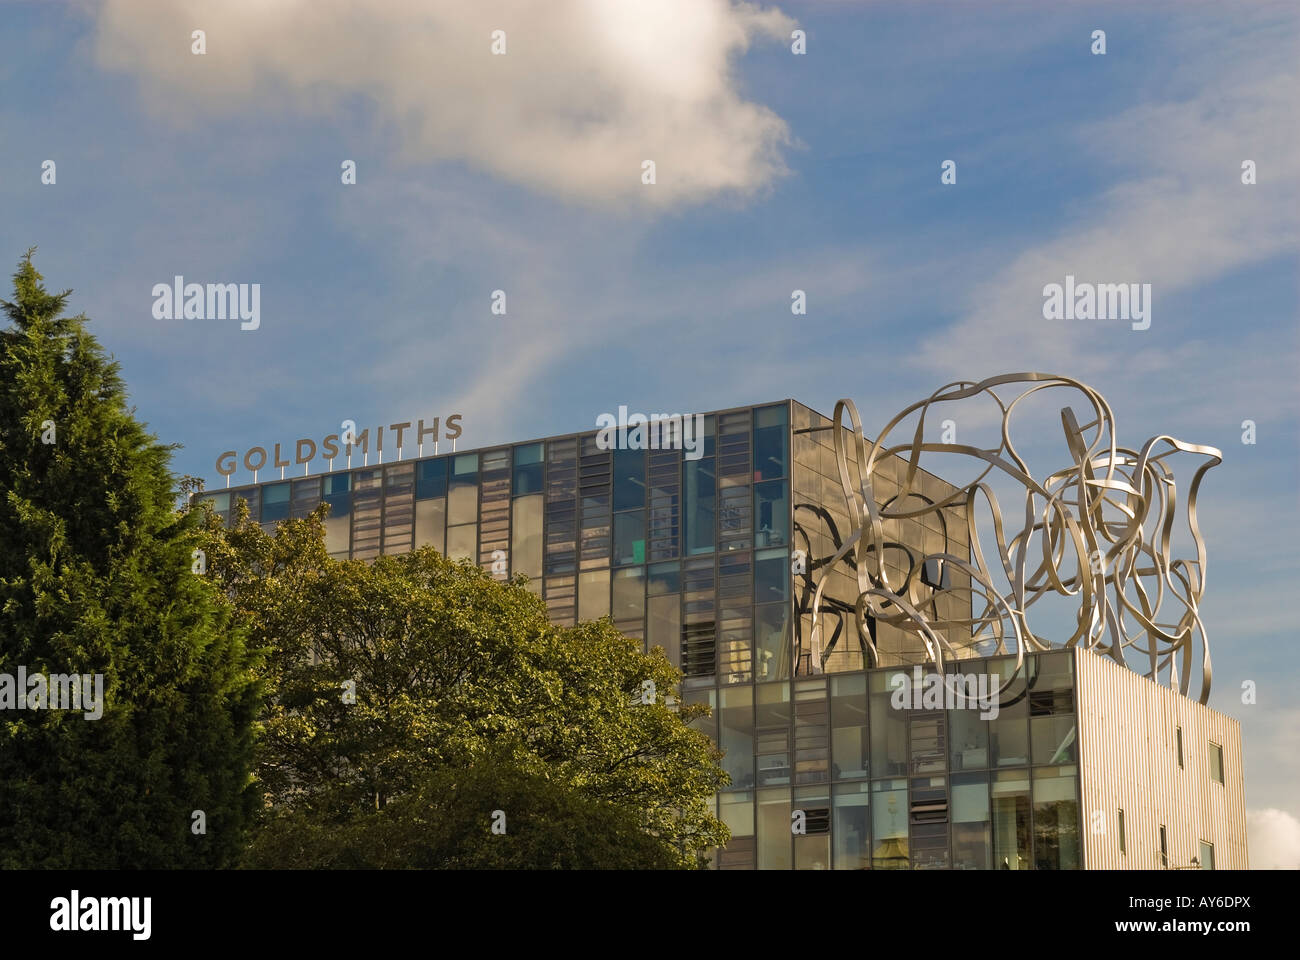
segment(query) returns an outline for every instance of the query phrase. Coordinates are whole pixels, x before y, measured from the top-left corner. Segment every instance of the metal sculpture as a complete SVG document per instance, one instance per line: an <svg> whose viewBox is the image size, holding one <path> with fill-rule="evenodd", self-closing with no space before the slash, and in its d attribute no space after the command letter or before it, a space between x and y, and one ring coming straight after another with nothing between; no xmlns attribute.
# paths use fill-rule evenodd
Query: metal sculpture
<svg viewBox="0 0 1300 960"><path fill-rule="evenodd" d="M873 443L866 441L856 406L845 398L836 403L832 427L836 461L851 525L842 540L832 527L836 553L812 562L808 575L815 584L809 657L815 671L832 648L851 609L870 667L880 664L874 636L876 623L893 625L918 638L923 657L942 671L945 657L954 658L967 646L980 655L1016 654L1017 675L1026 652L1081 645L1129 666L1127 657L1142 657L1143 673L1158 681L1166 671L1184 695L1190 694L1195 645L1199 634L1202 704L1208 700L1213 669L1199 607L1205 584L1206 557L1196 518L1196 497L1205 472L1222 461L1221 451L1162 435L1148 439L1138 451L1116 446L1113 413L1101 394L1075 379L1040 373L1011 373L983 380L952 382L892 418ZM1055 388L1077 389L1092 407L1090 419L1082 424L1070 406L1061 408L1065 463L1041 480L1034 477L1012 441L1010 423L1017 406L1034 394ZM963 505L968 527L969 557L953 553L945 531L945 550L913 558L905 575L891 579L884 551L904 547L886 539L884 522L935 515L947 531L945 510ZM993 449L924 440L926 419L935 407L979 396L989 396L1002 412L1001 443ZM927 452L966 456L984 464L977 478L938 500L920 497L916 488L920 456ZM1170 555L1177 503L1174 476L1165 461L1180 452L1208 458L1193 474L1187 496L1187 524L1196 551L1194 561ZM1029 617L1033 604L1048 596L1079 597L1077 629L1055 645L1032 632ZM1014 534L987 479L995 469L1023 489L1023 526ZM842 562L857 579L857 603L823 606L831 571ZM878 467L897 454L907 464L898 495L879 501L871 481ZM987 555L976 524L976 505L982 499L991 512L994 547ZM942 616L937 596L962 596L964 617ZM919 416L910 440L890 446L891 434L914 412ZM828 646L823 644L822 612L842 618ZM1024 389L1007 403L994 390L1011 384ZM841 421L847 409L851 424L851 451Z"/></svg>

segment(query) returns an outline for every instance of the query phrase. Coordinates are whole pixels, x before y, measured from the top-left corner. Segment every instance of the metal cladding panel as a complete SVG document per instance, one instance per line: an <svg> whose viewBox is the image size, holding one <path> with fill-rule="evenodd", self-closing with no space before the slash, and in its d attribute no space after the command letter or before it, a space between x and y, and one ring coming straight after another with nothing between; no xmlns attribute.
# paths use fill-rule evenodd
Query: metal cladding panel
<svg viewBox="0 0 1300 960"><path fill-rule="evenodd" d="M1194 856L1199 858L1201 841L1213 843L1215 869L1248 869L1244 785L1239 722L1132 671L1104 655L1076 648L1077 713L1079 726L1084 862L1085 869L1163 869L1158 828L1166 826L1168 868L1188 868ZM1224 784L1211 780L1210 743L1222 746ZM1125 852L1121 853L1117 811L1124 810ZM1182 767L1177 756L1177 728L1182 727Z"/></svg>

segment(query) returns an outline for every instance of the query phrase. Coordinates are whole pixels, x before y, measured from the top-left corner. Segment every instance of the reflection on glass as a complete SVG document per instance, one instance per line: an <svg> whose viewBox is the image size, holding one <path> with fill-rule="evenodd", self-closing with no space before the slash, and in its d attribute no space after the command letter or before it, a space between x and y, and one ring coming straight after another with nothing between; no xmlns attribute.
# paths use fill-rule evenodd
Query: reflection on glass
<svg viewBox="0 0 1300 960"><path fill-rule="evenodd" d="M446 556L452 560L467 559L474 560L477 553L477 523L472 523L464 525L449 527L447 533L447 545Z"/></svg>
<svg viewBox="0 0 1300 960"><path fill-rule="evenodd" d="M1070 766L1051 769L1035 769L1033 779L1035 865L1037 869L1079 869L1080 863L1079 827L1076 767Z"/></svg>
<svg viewBox="0 0 1300 960"><path fill-rule="evenodd" d="M869 787L866 782L853 784L840 785L833 787L833 812L832 835L834 846L833 868L839 870L870 869L869 824Z"/></svg>
<svg viewBox="0 0 1300 960"><path fill-rule="evenodd" d="M754 541L756 547L767 547L784 546L789 544L790 507L787 480L774 480L754 484Z"/></svg>
<svg viewBox="0 0 1300 960"><path fill-rule="evenodd" d="M444 551L446 503L445 497L435 499L417 500L415 511L415 548L431 546L440 553Z"/></svg>
<svg viewBox="0 0 1300 960"><path fill-rule="evenodd" d="M715 518L715 490L714 461L711 457L694 461L684 460L683 465L685 484L685 531L688 556L710 553L714 550Z"/></svg>
<svg viewBox="0 0 1300 960"><path fill-rule="evenodd" d="M608 615L610 611L610 575L608 569L584 572L579 575L578 604L578 619L581 621L597 619Z"/></svg>
<svg viewBox="0 0 1300 960"><path fill-rule="evenodd" d="M544 475L543 462L543 443L538 443L519 445L514 448L514 461L512 492L516 497L541 493Z"/></svg>
<svg viewBox="0 0 1300 960"><path fill-rule="evenodd" d="M1032 718L1030 722L1033 764L1047 764L1054 765L1074 763L1078 760L1077 741L1073 716L1045 716Z"/></svg>
<svg viewBox="0 0 1300 960"><path fill-rule="evenodd" d="M755 676L758 681L786 680L790 678L791 653L790 609L786 602L755 606Z"/></svg>
<svg viewBox="0 0 1300 960"><path fill-rule="evenodd" d="M989 731L989 721L980 719L980 711L972 709L955 709L948 711L949 725L950 758L951 770L956 771L982 769L989 767L988 735Z"/></svg>
<svg viewBox="0 0 1300 960"><path fill-rule="evenodd" d="M643 451L637 450L616 449L613 455L613 510L618 511L645 507L646 485L646 456Z"/></svg>
<svg viewBox="0 0 1300 960"><path fill-rule="evenodd" d="M910 869L910 862L908 839L908 804L906 780L895 780L876 781L872 786L872 868L877 869Z"/></svg>
<svg viewBox="0 0 1300 960"><path fill-rule="evenodd" d="M326 547L331 556L337 558L344 558L348 556L350 543L350 517L351 503L350 474L342 473L323 477L323 493L322 500L329 505L329 510L325 523Z"/></svg>
<svg viewBox="0 0 1300 960"><path fill-rule="evenodd" d="M515 497L512 504L511 548L511 571L515 574L523 574L534 579L542 577L543 551L543 496L539 492Z"/></svg>
<svg viewBox="0 0 1300 960"><path fill-rule="evenodd" d="M647 649L652 650L657 647L662 647L671 663L679 668L681 661L681 621L680 594L654 596L647 598Z"/></svg>
<svg viewBox="0 0 1300 960"><path fill-rule="evenodd" d="M614 556L613 561L615 565L643 564L646 558L645 543L645 517L643 509L614 515Z"/></svg>
<svg viewBox="0 0 1300 960"><path fill-rule="evenodd" d="M993 774L992 793L994 848L994 870L1030 870L1030 801L1028 771L1020 771L1001 771Z"/></svg>
<svg viewBox="0 0 1300 960"><path fill-rule="evenodd" d="M896 687L890 684L893 678L900 675L910 679L910 674L903 671L875 672L869 674L871 757L874 773L888 775L906 774L907 770L907 728L905 712L894 708L891 699Z"/></svg>
<svg viewBox="0 0 1300 960"><path fill-rule="evenodd" d="M759 789L757 826L758 832L758 869L790 869L792 865L791 846L791 802L788 788Z"/></svg>
<svg viewBox="0 0 1300 960"><path fill-rule="evenodd" d="M789 459L788 448L787 409L785 404L755 409L754 416L754 481L767 480L787 476Z"/></svg>
<svg viewBox="0 0 1300 960"><path fill-rule="evenodd" d="M793 802L794 810L803 812L803 834L794 834L794 869L799 870L825 870L830 868L830 828L831 806L829 793L826 786L816 788L796 789Z"/></svg>
<svg viewBox="0 0 1300 960"><path fill-rule="evenodd" d="M635 620L638 624L643 620L645 611L645 594L644 567L630 567L614 571L613 588L612 613L616 623Z"/></svg>
<svg viewBox="0 0 1300 960"><path fill-rule="evenodd" d="M724 753L722 766L731 778L731 789L748 789L754 787L753 702L753 687L746 687L719 689L720 704L719 713L720 738L718 746Z"/></svg>
<svg viewBox="0 0 1300 960"><path fill-rule="evenodd" d="M831 681L832 770L833 779L854 779L868 777L869 755L866 698L866 675L834 676Z"/></svg>
<svg viewBox="0 0 1300 960"><path fill-rule="evenodd" d="M755 602L763 603L789 600L791 580L789 552L783 549L757 551L754 556Z"/></svg>
<svg viewBox="0 0 1300 960"><path fill-rule="evenodd" d="M416 500L423 499L441 498L446 496L447 486L447 472L448 462L446 458L420 461L417 467L416 484Z"/></svg>
<svg viewBox="0 0 1300 960"><path fill-rule="evenodd" d="M989 796L988 775L984 773L954 774L951 778L953 869L990 869L992 854L992 825Z"/></svg>
<svg viewBox="0 0 1300 960"><path fill-rule="evenodd" d="M290 483L269 484L262 488L262 508L261 523L282 521L288 517L290 500Z"/></svg>

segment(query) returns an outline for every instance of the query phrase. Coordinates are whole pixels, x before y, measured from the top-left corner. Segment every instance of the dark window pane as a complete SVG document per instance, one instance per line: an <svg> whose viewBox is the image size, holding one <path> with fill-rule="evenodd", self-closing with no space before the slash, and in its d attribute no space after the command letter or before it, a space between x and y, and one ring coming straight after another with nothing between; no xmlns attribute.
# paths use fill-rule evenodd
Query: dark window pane
<svg viewBox="0 0 1300 960"><path fill-rule="evenodd" d="M614 515L614 565L641 564L645 562L645 519L643 510L627 512Z"/></svg>
<svg viewBox="0 0 1300 960"><path fill-rule="evenodd" d="M685 491L685 528L688 555L709 554L714 548L715 502L716 498L714 468L714 461L711 457L695 461L684 461Z"/></svg>
<svg viewBox="0 0 1300 960"><path fill-rule="evenodd" d="M534 443L516 446L514 450L514 474L512 492L514 497L541 492L544 474L543 461L543 443Z"/></svg>
<svg viewBox="0 0 1300 960"><path fill-rule="evenodd" d="M646 455L642 450L614 450L613 461L613 507L614 511L641 508L645 506L646 480Z"/></svg>
<svg viewBox="0 0 1300 960"><path fill-rule="evenodd" d="M431 499L445 496L447 488L447 460L445 458L422 461L417 465L417 476L416 495L417 499Z"/></svg>
<svg viewBox="0 0 1300 960"><path fill-rule="evenodd" d="M288 517L291 491L289 482L264 486L263 495L261 523L281 521Z"/></svg>
<svg viewBox="0 0 1300 960"><path fill-rule="evenodd" d="M787 545L790 541L789 528L789 505L788 482L783 479L754 484L755 505L754 509L755 547Z"/></svg>
<svg viewBox="0 0 1300 960"><path fill-rule="evenodd" d="M329 516L334 518L347 516L350 510L351 502L350 473L331 474L324 478L324 493L322 499L331 506Z"/></svg>
<svg viewBox="0 0 1300 960"><path fill-rule="evenodd" d="M788 476L789 468L787 410L785 404L755 410L754 435L754 481L767 480Z"/></svg>

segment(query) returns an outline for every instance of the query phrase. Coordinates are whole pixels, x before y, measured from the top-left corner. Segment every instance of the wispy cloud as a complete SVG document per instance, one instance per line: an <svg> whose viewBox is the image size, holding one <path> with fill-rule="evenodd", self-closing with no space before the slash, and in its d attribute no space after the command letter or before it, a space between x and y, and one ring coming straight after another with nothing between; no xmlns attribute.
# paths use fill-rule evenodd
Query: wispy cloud
<svg viewBox="0 0 1300 960"><path fill-rule="evenodd" d="M1183 382L1187 364L1169 362L1179 351L1196 353L1198 345L1185 343L1187 326L1169 306L1179 294L1199 288L1232 271L1295 253L1300 243L1300 227L1293 213L1300 204L1300 152L1296 148L1293 106L1300 94L1300 79L1293 60L1294 40L1258 48L1254 60L1234 65L1227 75L1204 81L1193 96L1139 104L1113 118L1080 126L1071 147L1094 157L1097 166L1119 168L1125 177L1094 196L1075 200L1061 229L1047 240L1012 256L1005 267L972 289L964 315L920 352L918 364L945 376L1014 368L1070 371L1079 376L1143 384L1145 389ZM1081 281L1151 283L1154 305L1151 330L1134 331L1126 321L1053 321L1042 318L1043 288L1069 274ZM1242 160L1255 161L1260 182L1252 187L1241 183ZM1295 342L1275 344L1273 357L1281 350L1294 367ZM1213 377L1220 358L1197 356L1203 370ZM1295 23L1274 27L1297 37ZM1226 375L1216 388L1232 384Z"/></svg>

